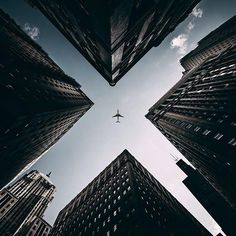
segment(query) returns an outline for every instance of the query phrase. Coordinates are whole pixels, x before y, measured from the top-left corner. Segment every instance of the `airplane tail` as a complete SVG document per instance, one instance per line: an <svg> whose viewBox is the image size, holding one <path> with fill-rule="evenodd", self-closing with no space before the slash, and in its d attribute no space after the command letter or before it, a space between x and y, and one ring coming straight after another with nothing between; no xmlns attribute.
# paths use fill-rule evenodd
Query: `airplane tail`
<svg viewBox="0 0 236 236"><path fill-rule="evenodd" d="M120 123L120 121L116 121L116 123Z"/></svg>

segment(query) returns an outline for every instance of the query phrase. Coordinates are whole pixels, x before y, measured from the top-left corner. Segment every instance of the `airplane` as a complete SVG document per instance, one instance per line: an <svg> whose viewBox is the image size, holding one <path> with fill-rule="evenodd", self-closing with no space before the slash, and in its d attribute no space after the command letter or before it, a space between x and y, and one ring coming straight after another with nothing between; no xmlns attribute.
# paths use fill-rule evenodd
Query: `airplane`
<svg viewBox="0 0 236 236"><path fill-rule="evenodd" d="M119 113L119 109L117 109L117 112L112 118L116 117L117 119L116 123L120 123L119 117L120 119L120 117L123 118L125 117L120 114Z"/></svg>

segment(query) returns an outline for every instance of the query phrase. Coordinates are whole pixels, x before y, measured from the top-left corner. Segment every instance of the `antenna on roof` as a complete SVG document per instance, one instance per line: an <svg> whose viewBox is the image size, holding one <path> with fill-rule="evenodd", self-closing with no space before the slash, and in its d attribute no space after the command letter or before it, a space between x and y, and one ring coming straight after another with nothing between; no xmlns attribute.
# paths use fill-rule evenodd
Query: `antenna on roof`
<svg viewBox="0 0 236 236"><path fill-rule="evenodd" d="M172 158L175 162L179 161L179 158L174 155L170 153L170 154Z"/></svg>
<svg viewBox="0 0 236 236"><path fill-rule="evenodd" d="M50 178L51 172L51 171L46 175L49 179Z"/></svg>

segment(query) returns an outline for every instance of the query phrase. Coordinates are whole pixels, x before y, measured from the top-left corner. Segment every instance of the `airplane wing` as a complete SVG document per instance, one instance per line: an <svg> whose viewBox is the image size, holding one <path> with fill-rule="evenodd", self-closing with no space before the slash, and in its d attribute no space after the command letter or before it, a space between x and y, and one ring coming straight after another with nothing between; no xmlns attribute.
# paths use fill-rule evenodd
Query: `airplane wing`
<svg viewBox="0 0 236 236"><path fill-rule="evenodd" d="M117 114L113 116L111 116L113 117L111 118L118 117L118 114Z"/></svg>
<svg viewBox="0 0 236 236"><path fill-rule="evenodd" d="M119 114L120 117L124 118L125 117Z"/></svg>

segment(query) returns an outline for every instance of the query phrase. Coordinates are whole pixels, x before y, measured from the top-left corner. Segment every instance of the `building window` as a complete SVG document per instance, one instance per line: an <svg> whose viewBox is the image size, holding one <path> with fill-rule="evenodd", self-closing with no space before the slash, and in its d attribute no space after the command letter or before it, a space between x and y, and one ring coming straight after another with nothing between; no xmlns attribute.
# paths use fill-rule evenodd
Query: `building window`
<svg viewBox="0 0 236 236"><path fill-rule="evenodd" d="M233 138L227 143L233 146L236 146L236 139L234 138Z"/></svg>
<svg viewBox="0 0 236 236"><path fill-rule="evenodd" d="M192 126L192 124L189 124L185 127L188 129L190 129Z"/></svg>
<svg viewBox="0 0 236 236"><path fill-rule="evenodd" d="M211 131L207 129L203 132L203 135L208 135Z"/></svg>
<svg viewBox="0 0 236 236"><path fill-rule="evenodd" d="M214 137L214 139L220 140L223 136L223 134L219 133L217 133Z"/></svg>
<svg viewBox="0 0 236 236"><path fill-rule="evenodd" d="M200 128L198 125L197 127L195 127L194 131L197 132L201 129Z"/></svg>
<svg viewBox="0 0 236 236"><path fill-rule="evenodd" d="M5 212L5 209L2 209L1 212L1 214Z"/></svg>

